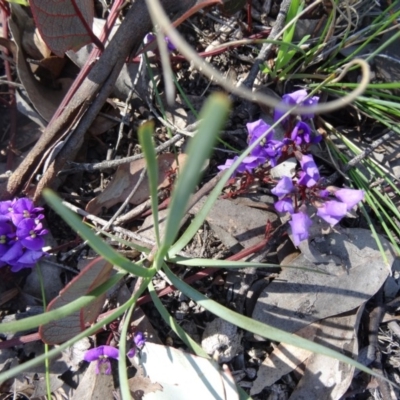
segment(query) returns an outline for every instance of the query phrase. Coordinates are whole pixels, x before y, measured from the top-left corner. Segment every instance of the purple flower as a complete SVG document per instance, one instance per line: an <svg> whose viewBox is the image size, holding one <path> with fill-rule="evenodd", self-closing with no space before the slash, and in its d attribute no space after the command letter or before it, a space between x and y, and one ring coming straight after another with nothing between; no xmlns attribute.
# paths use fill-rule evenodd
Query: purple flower
<svg viewBox="0 0 400 400"><path fill-rule="evenodd" d="M252 156L260 157L269 160L271 164L271 166L275 166L282 152L283 143L279 141L273 139L274 132L273 130L267 134L251 152ZM249 135L249 145L251 145L264 135L266 131L270 129L270 125L267 124L261 119L247 124L246 125Z"/></svg>
<svg viewBox="0 0 400 400"><path fill-rule="evenodd" d="M278 212L289 212L290 214L294 214L293 201L292 199L287 197L288 198L284 198L278 201L274 204L275 208Z"/></svg>
<svg viewBox="0 0 400 400"><path fill-rule="evenodd" d="M364 199L365 194L363 190L359 190L344 188L345 189L340 189L335 191L334 193L335 197L339 199L342 202L346 204L347 210L348 211L352 209L355 205Z"/></svg>
<svg viewBox="0 0 400 400"><path fill-rule="evenodd" d="M165 39L165 40L167 43L167 47L170 53L171 52L172 52L176 50L177 49L175 45L171 42L170 38L166 36Z"/></svg>
<svg viewBox="0 0 400 400"><path fill-rule="evenodd" d="M307 94L307 90L299 90L292 93L286 94L282 97L282 103L293 107L296 105L309 106L313 106L317 104L320 97L314 96L306 100ZM274 120L276 121L284 115L287 112L276 109L274 115ZM314 117L314 114L303 114L301 119L310 119ZM281 122L284 124L287 122L288 118Z"/></svg>
<svg viewBox="0 0 400 400"><path fill-rule="evenodd" d="M39 221L45 216L39 213L43 211L43 208L34 206L32 201L27 198L22 198L17 200L0 202L0 266L9 265L12 272L16 272L21 269L34 267L37 261L46 254L42 249L45 243L42 236L48 233Z"/></svg>
<svg viewBox="0 0 400 400"><path fill-rule="evenodd" d="M314 161L312 155L302 155L300 162L303 172L299 174L301 178L297 181L299 185L303 185L308 187L312 187L316 185L320 178L319 170Z"/></svg>
<svg viewBox="0 0 400 400"><path fill-rule="evenodd" d="M40 207L35 207L33 203L30 199L26 198L22 198L15 201L12 205L12 211L10 212L10 216L15 226L18 226L19 222L20 222L24 219L42 219L44 218L43 214L38 214L44 210Z"/></svg>
<svg viewBox="0 0 400 400"><path fill-rule="evenodd" d="M22 269L29 268L33 268L36 264L39 259L42 258L45 253L43 251L39 251L29 250L25 249L23 255L11 264L10 263L11 268L11 272L17 272Z"/></svg>
<svg viewBox="0 0 400 400"><path fill-rule="evenodd" d="M291 138L298 146L306 144L314 143L318 143L322 140L322 136L320 135L313 135L311 129L308 124L302 121L299 121L295 126L292 131L291 136Z"/></svg>
<svg viewBox="0 0 400 400"><path fill-rule="evenodd" d="M300 243L300 242L307 239L309 235L308 231L312 223L311 219L303 212L301 212L292 214L292 218L289 224L291 225L294 243L297 247Z"/></svg>
<svg viewBox="0 0 400 400"><path fill-rule="evenodd" d="M97 361L96 372L98 375L100 372L100 368L102 364L105 364L107 367L104 374L111 374L111 367L110 358L118 360L119 358L119 351L117 348L110 346L104 345L89 350L85 352L83 359L88 362Z"/></svg>
<svg viewBox="0 0 400 400"><path fill-rule="evenodd" d="M244 159L234 172L234 176L237 173L243 173L246 171L250 173L257 167L265 162L264 158L260 157L249 156L244 158ZM217 167L220 170L224 170L230 168L234 162L238 159L238 156L236 156L232 159L226 159L225 164Z"/></svg>
<svg viewBox="0 0 400 400"><path fill-rule="evenodd" d="M142 348L144 345L146 340L142 332L136 332L134 336L134 342L137 347Z"/></svg>
<svg viewBox="0 0 400 400"><path fill-rule="evenodd" d="M320 193L318 193L321 198L327 198L329 196L330 192L329 190L323 189L318 192Z"/></svg>
<svg viewBox="0 0 400 400"><path fill-rule="evenodd" d="M346 204L341 202L335 201L327 201L320 207L318 207L317 214L319 216L327 222L333 226L337 224L346 214L347 210Z"/></svg>
<svg viewBox="0 0 400 400"><path fill-rule="evenodd" d="M156 35L152 33L148 33L145 37L144 40L144 44L146 45L156 40ZM165 39L167 46L168 51L171 52L175 51L176 50L176 46L171 42L170 38L167 37L167 36L163 39Z"/></svg>
<svg viewBox="0 0 400 400"><path fill-rule="evenodd" d="M11 219L10 214L12 211L12 207L13 201L1 201L0 204L0 222L3 221L7 221Z"/></svg>
<svg viewBox="0 0 400 400"><path fill-rule="evenodd" d="M37 223L32 219L22 219L18 225L16 233L17 237L21 242L27 249L37 251L42 249L45 243L44 238L40 237L48 233L47 229L43 229L42 223Z"/></svg>
<svg viewBox="0 0 400 400"><path fill-rule="evenodd" d="M277 196L280 197L290 193L294 190L292 179L286 176L283 176L277 184L276 187L271 190L272 193Z"/></svg>
<svg viewBox="0 0 400 400"><path fill-rule="evenodd" d="M144 345L146 340L142 332L138 332L134 334L133 342L133 346L127 354L127 356L131 358L135 356L136 352L136 348L137 348L141 349Z"/></svg>
<svg viewBox="0 0 400 400"><path fill-rule="evenodd" d="M20 241L17 241L11 244L11 245L5 253L0 257L0 261L1 261L12 266L13 265L17 263L18 261L22 256L24 252L23 247Z"/></svg>

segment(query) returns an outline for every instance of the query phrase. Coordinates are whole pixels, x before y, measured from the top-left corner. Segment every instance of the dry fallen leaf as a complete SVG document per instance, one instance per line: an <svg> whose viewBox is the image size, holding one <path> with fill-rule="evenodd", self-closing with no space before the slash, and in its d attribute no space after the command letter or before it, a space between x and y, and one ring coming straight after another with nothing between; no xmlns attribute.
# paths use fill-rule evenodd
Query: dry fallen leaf
<svg viewBox="0 0 400 400"><path fill-rule="evenodd" d="M9 20L9 24L10 30L13 36L14 42L9 41L3 38L0 38L0 44L11 51L16 61L18 75L31 102L40 115L47 121L49 121L66 93L71 80L66 80L60 81L61 89L54 90L42 84L35 78L29 65L25 59L25 55L22 49L22 34L25 22L25 20L20 20L13 16Z"/></svg>
<svg viewBox="0 0 400 400"><path fill-rule="evenodd" d="M354 367L329 357L323 356L288 344L280 344L261 364L251 390L251 396L260 393L263 389L272 385L283 376L289 373L302 363L306 362L306 370L298 385L289 399L299 399L303 398L321 400L338 399L346 392L352 380ZM314 323L303 328L295 334L301 337L308 339L353 356L357 356L358 350L357 332L363 307L360 308L351 313L333 317Z"/></svg>
<svg viewBox="0 0 400 400"><path fill-rule="evenodd" d="M102 207L109 208L124 201L131 192L140 176L146 164L145 159L141 159L119 166L112 180L102 193L93 199L87 204L86 211L95 215L99 213ZM168 171L175 168L175 155L171 153L165 153L158 156L159 170L159 188L168 186ZM130 204L137 205L148 199L149 195L149 190L147 178L145 178L138 188L135 194L130 200ZM185 155L181 153L178 157L180 166L184 161Z"/></svg>
<svg viewBox="0 0 400 400"><path fill-rule="evenodd" d="M143 395L143 400L165 400L169 399L180 400L185 400L193 398L198 398L204 400L212 400L216 399L227 400L238 400L239 396L237 390L214 362L208 359L195 356L171 347L159 345L151 343L146 343L139 356L135 356L135 362L142 367L144 376L149 378L153 384L159 384L163 390L152 391ZM137 386L135 390L141 390Z"/></svg>
<svg viewBox="0 0 400 400"><path fill-rule="evenodd" d="M76 1L75 4L84 20L82 20L75 9L73 3L68 0L30 0L29 3L37 26L44 40L53 53L63 58L65 51L72 49L76 50L86 44L91 42L92 38L88 32L91 28L94 15L94 3L89 0L84 0Z"/></svg>
<svg viewBox="0 0 400 400"><path fill-rule="evenodd" d="M78 311L64 318L49 323L45 325L40 326L39 331L40 337L45 343L52 344L58 344L66 341L81 333L84 329L86 324L94 322L97 318L100 312L104 302L105 294L98 297L92 303ZM85 267L60 293L58 297L51 301L47 308L47 312L53 310L69 303L85 295L107 281L112 271L113 266L102 258L97 258Z"/></svg>
<svg viewBox="0 0 400 400"><path fill-rule="evenodd" d="M316 272L293 268L283 269L278 279L269 284L263 291L259 297L253 313L253 318L288 332L294 332L315 321L355 309L365 302L376 293L385 281L390 271L394 258L393 251L388 241L380 237L389 265L385 265L375 240L370 231L362 229L344 229L337 233L331 233L325 236L316 238L301 248L303 253L291 262L291 265L309 268L315 268Z"/></svg>

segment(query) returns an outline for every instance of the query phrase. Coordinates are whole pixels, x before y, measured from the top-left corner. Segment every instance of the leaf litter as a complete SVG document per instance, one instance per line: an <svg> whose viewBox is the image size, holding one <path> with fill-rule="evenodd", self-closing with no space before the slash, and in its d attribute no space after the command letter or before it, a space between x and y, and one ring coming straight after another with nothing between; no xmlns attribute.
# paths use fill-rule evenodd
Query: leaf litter
<svg viewBox="0 0 400 400"><path fill-rule="evenodd" d="M360 349L370 341L361 329L371 317L373 304L380 299L397 299L399 277L393 249L383 235L379 236L386 255L386 264L363 219L346 219L344 226L328 233L318 226L309 241L300 245L300 256L286 236L280 236L281 223L274 209L272 196L265 196L265 187L258 179L247 186L240 180L225 189L224 196L216 201L201 229L184 251L196 257L227 258L269 240L269 246L242 256L249 261L279 263L283 258L277 246L286 239L291 265L316 268L318 273L284 267L279 274L253 269L226 272L222 269L207 274L192 284L211 298L256 319L335 349L356 358ZM225 363L238 387L248 390L254 399L264 399L280 391L284 398L335 399L360 394L366 388L356 380L354 368L336 360L251 335L212 315L180 292L171 290L167 295L160 294L163 303L168 310L214 360ZM128 368L129 386L133 399L190 398L195 391L205 398L238 399L237 387L230 384L229 375L215 363L189 353L189 349L161 318L154 306L143 299L139 309L146 323L135 321L131 326L132 330L141 329L147 335L147 343ZM138 63L125 65L112 98L114 113L103 107L103 123L90 127L93 137L80 144L75 161L94 164L109 159L110 148L123 131L119 147L114 150L113 158L127 157L142 152L134 138L138 126L159 108L158 118L163 112L153 98L154 83L159 87L159 66L155 50L151 66L158 79L153 83L141 70ZM25 46L27 35L22 26L10 20L11 38L1 38L1 44L10 50L16 63L17 75L33 107L46 122L51 119L65 93L56 83L69 84L77 69L64 59L59 70L50 80L43 80L26 58L44 58L54 65L44 41L61 60L67 50L75 50L93 40L80 18L76 18L71 42L63 35L59 41L51 39L52 32L63 27L45 22L37 8L39 2L31 2L32 13L43 39L39 38L40 55L30 54ZM142 158L119 166L117 170L105 169L99 174L92 171L61 176L55 185L61 196L93 215L109 219L132 191L145 167ZM113 362L113 375L96 375L94 363L87 367L82 361L82 353L92 345L86 338L50 363L50 390L67 398L76 399L119 396L117 364ZM109 278L112 265L89 264L83 271L74 270L79 257L87 261L85 250L74 253L74 244L69 232L59 234L59 267L43 274L45 287L55 287L48 310L84 295ZM195 46L213 52L216 44L243 37L248 22L243 8L245 1L224 1L224 7L208 9L204 17L176 7L170 11L193 16L179 29ZM41 326L40 335L43 342L62 343L127 300L135 288L136 280L129 278L114 291L97 300L89 318L83 310L65 319ZM230 145L219 143L217 152L209 162L204 180L209 179L234 149L246 148L246 138L236 130L259 115L259 108L248 109L239 104L228 122L223 137ZM38 292L32 293L26 285L32 285L26 273L17 283L18 291L13 290L6 272L3 268L1 288L3 320L21 318L28 307L41 305ZM206 58L231 79L244 80L254 60L253 49L245 46ZM171 56L178 80L189 98L198 100L218 88L175 54ZM155 138L158 145L168 140L168 129L179 133L194 122L195 116L183 97L179 96L175 106L169 105L166 112L168 123L157 123ZM23 340L12 348L7 348L7 341L16 338L4 337L5 345L1 347L1 371L7 370L25 359L43 354L43 345L36 334L31 343L27 332L20 332ZM47 395L43 365L1 385L1 393L20 392L33 398ZM280 2L252 1L251 17L261 32L275 21ZM159 186L168 198L177 170L175 154L167 152L159 155ZM123 227L155 243L155 237L151 234L154 221L145 211ZM120 329L117 324L92 337L96 345L110 341L115 345ZM139 206L150 197L146 178L128 202L133 206ZM315 21L320 17L318 13L303 21L301 37L314 29L321 32ZM186 227L204 204L207 193L193 207L181 226ZM379 321L374 327L380 330L378 353L383 351L383 336L393 331ZM395 379L399 379L398 368L390 367L391 357L387 356L383 369ZM153 279L157 290L169 289L169 283L162 275ZM142 88L130 104L128 89L134 81ZM216 2L187 2L194 11ZM83 6L84 18L90 26L94 10ZM78 67L85 68L92 45L88 45ZM37 130L32 128L32 136L17 146L27 146L37 139ZM394 332L389 341L394 349L400 338ZM332 167L327 161L320 164L327 176ZM25 193L31 193L38 181L26 185ZM88 273L97 265L102 277ZM61 222L48 220L50 230ZM281 94L285 92L279 82L274 88ZM263 108L265 122L272 112ZM63 15L67 13L66 3L60 3ZM343 120L334 116L337 129ZM9 167L13 171L18 164L15 159ZM56 279L67 283L62 290ZM351 125L351 112L347 112L347 122ZM182 169L184 153L178 155ZM68 12L79 16L75 7ZM357 137L358 143L363 146L363 138ZM160 213L160 230L164 214ZM57 326L64 323L61 333ZM121 251L129 251L119 244ZM184 279L188 271L181 271Z"/></svg>

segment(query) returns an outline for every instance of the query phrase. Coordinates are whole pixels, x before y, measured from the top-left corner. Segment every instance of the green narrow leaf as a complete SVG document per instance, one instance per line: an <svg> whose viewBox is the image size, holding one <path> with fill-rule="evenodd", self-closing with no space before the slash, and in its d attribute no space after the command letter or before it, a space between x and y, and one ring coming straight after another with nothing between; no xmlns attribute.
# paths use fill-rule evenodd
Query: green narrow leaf
<svg viewBox="0 0 400 400"><path fill-rule="evenodd" d="M50 206L83 238L88 241L90 246L105 259L111 263L118 266L128 272L137 276L146 277L155 275L152 269L146 269L138 266L127 259L117 252L111 247L105 243L102 239L97 236L84 224L80 220L75 214L64 206L61 201L55 193L48 189L43 190L43 196Z"/></svg>
<svg viewBox="0 0 400 400"><path fill-rule="evenodd" d="M154 126L153 122L148 122L140 126L138 133L140 143L145 157L150 190L151 202L155 232L157 246L161 245L160 244L158 210L158 197L157 193L158 183L158 164L154 145L152 137Z"/></svg>
<svg viewBox="0 0 400 400"><path fill-rule="evenodd" d="M186 163L177 180L176 186L172 194L165 230L165 235L162 241L162 254L160 254L160 258L164 257L177 236L181 221L185 213L189 198L193 192L201 177L201 171L205 162L210 156L218 134L222 127L226 119L229 108L229 101L226 95L220 94L215 94L207 100L200 114L201 120L197 134L191 140L188 147L188 155Z"/></svg>
<svg viewBox="0 0 400 400"><path fill-rule="evenodd" d="M209 358L208 354L189 336L170 314L164 306L159 298L156 293L152 282L150 282L148 289L154 304L157 309L164 320L170 327L187 346L199 356Z"/></svg>
<svg viewBox="0 0 400 400"><path fill-rule="evenodd" d="M131 300L130 299L131 304L122 327L120 340L119 343L119 350L121 355L118 361L118 368L120 387L122 398L124 400L131 400L132 398L129 385L127 373L126 357L127 351L126 347L128 330L131 322L131 317L136 305L137 300L142 294L151 282L151 278L147 278L142 281L138 290L134 294Z"/></svg>

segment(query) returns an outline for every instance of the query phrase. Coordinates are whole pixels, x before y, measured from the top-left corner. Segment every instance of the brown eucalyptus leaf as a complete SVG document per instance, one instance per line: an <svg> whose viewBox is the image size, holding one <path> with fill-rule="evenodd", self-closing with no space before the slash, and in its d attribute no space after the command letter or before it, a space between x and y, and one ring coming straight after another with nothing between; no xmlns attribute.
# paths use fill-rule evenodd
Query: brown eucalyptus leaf
<svg viewBox="0 0 400 400"><path fill-rule="evenodd" d="M37 26L43 39L54 54L63 57L65 52L69 50L76 50L93 41L88 31L92 25L94 14L94 2L90 0L30 0L29 3ZM79 9L80 15L79 15L73 4Z"/></svg>
<svg viewBox="0 0 400 400"><path fill-rule="evenodd" d="M335 399L340 398L346 391L352 380L354 367L333 358L313 353L295 346L282 343L277 347L273 351L261 364L251 390L251 396L256 395L266 388L271 386L283 376L289 373L302 363L306 363L306 369L298 385L292 395L294 399L306 398L312 400ZM294 333L299 336L342 352L356 357L358 352L358 345L357 334L361 315L364 307L360 307L353 312L328 318L309 325Z"/></svg>
<svg viewBox="0 0 400 400"><path fill-rule="evenodd" d="M11 42L4 38L0 38L0 44L11 51L16 62L18 75L31 102L40 115L47 121L49 121L66 93L71 82L70 80L68 81L58 82L61 87L54 90L38 81L33 74L29 64L27 62L22 46L22 40L25 20L20 18L19 14L12 17L9 21L10 30L13 36L14 42Z"/></svg>
<svg viewBox="0 0 400 400"><path fill-rule="evenodd" d="M97 298L92 303L78 311L62 319L40 326L39 330L39 334L42 340L48 344L58 344L67 341L83 331L86 324L90 324L96 320L102 308L106 294ZM112 271L113 266L105 260L99 257L86 266L79 275L74 278L47 307L47 312L68 304L93 290L108 280Z"/></svg>
<svg viewBox="0 0 400 400"><path fill-rule="evenodd" d="M99 213L102 207L109 208L116 204L121 203L126 199L131 192L140 176L146 164L145 159L141 159L119 166L112 180L102 193L93 199L87 204L86 211L95 215ZM164 187L168 185L168 171L174 168L175 155L171 153L165 153L158 156L159 174L159 187ZM147 200L150 194L147 178L145 178L139 186L137 191L129 202L134 205L138 205ZM181 166L185 155L181 154L178 158Z"/></svg>
<svg viewBox="0 0 400 400"><path fill-rule="evenodd" d="M269 284L259 296L253 314L253 318L277 328L290 332L294 332L315 321L352 310L366 302L378 291L385 281L391 269L394 259L394 253L389 242L381 236L380 238L388 262L387 266L383 261L382 256L374 238L369 230L355 228L342 230L324 236L320 236L308 242L303 242L302 254L291 262L292 266L315 268L315 272L292 268L283 269L278 279Z"/></svg>

